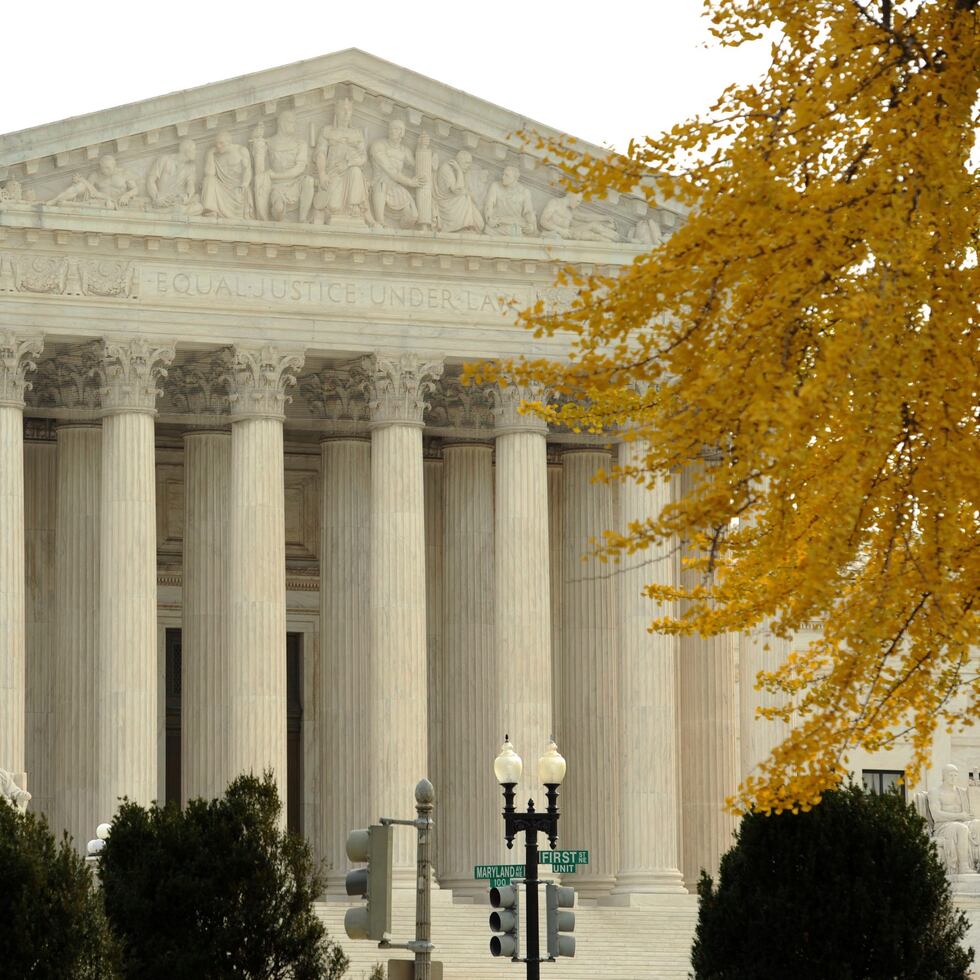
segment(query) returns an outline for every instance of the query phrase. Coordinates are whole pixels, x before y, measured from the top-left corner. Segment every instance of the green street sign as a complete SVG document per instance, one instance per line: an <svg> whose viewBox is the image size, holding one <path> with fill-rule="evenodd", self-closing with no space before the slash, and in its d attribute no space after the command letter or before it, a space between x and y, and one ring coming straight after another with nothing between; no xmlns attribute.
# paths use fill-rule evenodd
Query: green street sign
<svg viewBox="0 0 980 980"><path fill-rule="evenodd" d="M504 877L500 878L496 878L490 879L490 887L505 887L511 885L512 879L508 877Z"/></svg>
<svg viewBox="0 0 980 980"><path fill-rule="evenodd" d="M509 884L512 878L525 878L525 864L509 864L507 865L478 865L474 867L474 879L479 880L487 879L493 882L494 887L498 887L498 881L503 880L503 884Z"/></svg>
<svg viewBox="0 0 980 980"><path fill-rule="evenodd" d="M552 865L553 873L568 873L566 867L582 864L586 865L590 863L588 850L555 850L539 852L539 863Z"/></svg>

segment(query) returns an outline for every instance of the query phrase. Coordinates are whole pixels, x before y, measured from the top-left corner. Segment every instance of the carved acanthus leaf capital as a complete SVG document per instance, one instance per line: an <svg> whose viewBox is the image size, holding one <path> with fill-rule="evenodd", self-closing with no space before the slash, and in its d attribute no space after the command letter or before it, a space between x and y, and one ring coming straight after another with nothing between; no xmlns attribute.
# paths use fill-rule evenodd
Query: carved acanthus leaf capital
<svg viewBox="0 0 980 980"><path fill-rule="evenodd" d="M158 384L167 374L167 369L175 355L175 344L156 346L141 337L117 341L104 340L102 363L104 383L100 391L103 410L111 413L127 411L154 412L157 395L161 394Z"/></svg>
<svg viewBox="0 0 980 980"><path fill-rule="evenodd" d="M549 400L550 392L544 385L538 382L530 382L522 384L507 383L491 389L492 410L495 422L495 428L498 434L504 434L508 432L532 432L544 434L548 431L547 423L531 410L521 411L521 406L529 402L545 403Z"/></svg>
<svg viewBox="0 0 980 980"><path fill-rule="evenodd" d="M402 424L422 426L424 413L428 405L426 398L432 391L443 370L442 358L411 353L383 353L377 352L362 359L359 366L368 400L372 425Z"/></svg>
<svg viewBox="0 0 980 980"><path fill-rule="evenodd" d="M36 362L32 359L39 355L43 349L43 338L39 335L17 334L12 331L0 331L0 406L10 406L23 409L25 392L31 388L31 382L26 380L26 374L36 369Z"/></svg>
<svg viewBox="0 0 980 980"><path fill-rule="evenodd" d="M103 346L100 341L94 341L59 350L39 361L30 394L25 398L29 406L41 408L58 408L96 410L100 407L100 393L104 383Z"/></svg>
<svg viewBox="0 0 980 980"><path fill-rule="evenodd" d="M170 370L164 400L166 407L180 414L205 415L225 415L228 409L228 362L226 350L206 353L175 366Z"/></svg>
<svg viewBox="0 0 980 980"><path fill-rule="evenodd" d="M492 427L492 389L489 385L465 384L458 378L449 378L444 381L433 398L426 422L431 425L468 429L484 429Z"/></svg>
<svg viewBox="0 0 980 980"><path fill-rule="evenodd" d="M228 369L229 399L233 419L254 418L272 418L281 420L285 418L285 407L290 398L286 393L286 388L296 383L296 374L304 363L305 355L303 351L282 349L272 345L257 347L237 345L230 351Z"/></svg>
<svg viewBox="0 0 980 980"><path fill-rule="evenodd" d="M337 421L362 422L368 420L369 414L364 388L365 380L357 363L348 368L328 368L303 376L299 382L300 390L315 417Z"/></svg>

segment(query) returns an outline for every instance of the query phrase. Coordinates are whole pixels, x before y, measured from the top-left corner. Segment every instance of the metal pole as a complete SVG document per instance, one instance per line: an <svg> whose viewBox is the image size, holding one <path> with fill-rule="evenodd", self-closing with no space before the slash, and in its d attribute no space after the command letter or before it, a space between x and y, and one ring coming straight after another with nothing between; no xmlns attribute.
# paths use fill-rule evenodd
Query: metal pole
<svg viewBox="0 0 980 980"><path fill-rule="evenodd" d="M431 870L431 831L433 823L432 815L435 799L434 788L427 779L422 779L415 788L418 836L417 857L416 926L416 942L424 945L424 950L415 949L414 980L431 980L431 951L430 947L431 929L430 878Z"/></svg>
<svg viewBox="0 0 980 980"><path fill-rule="evenodd" d="M527 919L526 924L526 946L527 980L540 980L539 943L538 910L538 857L537 830L532 827L525 830L526 858L525 874ZM533 814L533 802L529 801L529 812Z"/></svg>

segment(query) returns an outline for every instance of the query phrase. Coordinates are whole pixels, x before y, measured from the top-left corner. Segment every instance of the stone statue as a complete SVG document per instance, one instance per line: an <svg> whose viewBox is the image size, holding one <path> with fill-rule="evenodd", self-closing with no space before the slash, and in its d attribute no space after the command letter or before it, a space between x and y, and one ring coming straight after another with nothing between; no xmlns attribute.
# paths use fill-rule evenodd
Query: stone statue
<svg viewBox="0 0 980 980"><path fill-rule="evenodd" d="M297 135L297 120L294 112L288 109L279 116L276 135L265 138L263 123L258 125L250 142L255 176L255 206L258 217L263 220L283 221L287 209L298 208L298 221L305 222L309 216L315 192L315 180L307 172L309 161L309 149L305 140Z"/></svg>
<svg viewBox="0 0 980 980"><path fill-rule="evenodd" d="M629 236L630 241L638 244L653 245L660 244L666 237L663 233L653 211L651 209L644 218L639 219L631 230Z"/></svg>
<svg viewBox="0 0 980 980"><path fill-rule="evenodd" d="M540 224L542 231L564 239L577 240L614 242L620 239L611 219L593 217L583 218L575 214L582 201L582 194L573 191L563 197L548 201L541 213Z"/></svg>
<svg viewBox="0 0 980 980"><path fill-rule="evenodd" d="M353 102L347 97L336 102L333 125L324 126L317 143L314 157L317 174L317 186L312 203L314 223L345 221L356 226L374 223L369 210L367 185L362 169L367 161L365 137L362 131L352 126Z"/></svg>
<svg viewBox="0 0 980 980"><path fill-rule="evenodd" d="M200 215L204 209L197 191L196 157L197 153L196 144L190 140L182 140L179 144L177 153L162 155L153 162L148 173L146 182L151 207L156 210L171 211L186 215Z"/></svg>
<svg viewBox="0 0 980 980"><path fill-rule="evenodd" d="M504 169L501 179L492 183L488 191L484 206L485 230L487 234L511 237L532 236L537 234L537 221L530 191L519 183L519 169L513 165L508 165Z"/></svg>
<svg viewBox="0 0 980 980"><path fill-rule="evenodd" d="M11 178L0 186L0 202L34 202L34 192L30 189L24 190L21 184L18 180Z"/></svg>
<svg viewBox="0 0 980 980"><path fill-rule="evenodd" d="M470 194L467 177L472 164L472 156L467 150L460 150L455 157L444 162L437 169L434 194L438 209L440 229L448 232L467 231L482 232L485 222L479 208Z"/></svg>
<svg viewBox="0 0 980 980"><path fill-rule="evenodd" d="M233 144L230 131L223 129L216 134L214 146L208 150L205 158L204 177L202 188L202 204L205 213L221 217L241 220L252 218L254 213L251 187L252 179L252 169L251 158L246 148Z"/></svg>
<svg viewBox="0 0 980 980"><path fill-rule="evenodd" d="M437 165L437 158L431 147L431 136L424 130L420 135L416 148L415 157L415 175L425 175L427 180L418 187L416 194L416 202L418 213L417 226L426 229L433 229L439 226L439 216L434 196L434 178Z"/></svg>
<svg viewBox="0 0 980 980"><path fill-rule="evenodd" d="M0 768L0 799L21 812L26 812L27 806L32 797L30 793L23 789L15 782L13 774L4 769Z"/></svg>
<svg viewBox="0 0 980 980"><path fill-rule="evenodd" d="M374 219L384 226L389 213L393 215L397 223L406 227L414 226L419 218L415 200L410 190L420 187L430 178L425 174L410 176L404 172L407 164L414 164L414 156L403 143L405 132L405 125L400 119L390 121L387 137L375 141L370 147L370 157L375 170L372 192L372 208Z"/></svg>
<svg viewBox="0 0 980 980"><path fill-rule="evenodd" d="M949 874L975 873L977 856L980 851L980 822L970 811L966 791L955 786L959 768L950 764L943 767L940 785L928 791L928 805L934 837L940 854Z"/></svg>
<svg viewBox="0 0 980 980"><path fill-rule="evenodd" d="M136 178L125 170L120 169L114 155L108 154L100 159L98 169L88 179L78 173L74 175L70 186L46 203L53 205L72 203L85 204L114 210L128 208L137 203L136 198L139 188Z"/></svg>

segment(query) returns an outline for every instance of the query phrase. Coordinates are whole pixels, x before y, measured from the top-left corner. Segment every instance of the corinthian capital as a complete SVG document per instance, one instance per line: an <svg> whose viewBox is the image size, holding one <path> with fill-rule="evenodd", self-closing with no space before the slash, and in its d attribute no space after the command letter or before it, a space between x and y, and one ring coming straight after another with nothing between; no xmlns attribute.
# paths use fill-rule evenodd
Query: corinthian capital
<svg viewBox="0 0 980 980"><path fill-rule="evenodd" d="M39 355L43 348L43 338L39 335L16 334L11 331L1 331L0 336L0 406L10 406L23 409L25 391L32 387L30 382L26 380L27 372L35 370L36 364L33 358Z"/></svg>
<svg viewBox="0 0 980 980"><path fill-rule="evenodd" d="M102 363L104 383L100 391L103 410L110 412L131 411L154 412L157 395L161 394L158 384L167 374L167 369L175 355L175 345L157 346L142 338L131 338L123 340L103 342Z"/></svg>
<svg viewBox="0 0 980 980"><path fill-rule="evenodd" d="M498 434L510 432L534 432L543 434L547 432L547 423L532 411L521 412L521 406L528 402L546 402L549 398L548 389L538 381L521 384L509 382L491 389L492 411L495 423L495 428Z"/></svg>
<svg viewBox="0 0 980 980"><path fill-rule="evenodd" d="M385 353L377 352L362 359L358 368L365 379L364 383L368 398L372 425L404 424L421 426L427 405L426 396L431 393L443 370L442 358L412 353Z"/></svg>
<svg viewBox="0 0 980 980"><path fill-rule="evenodd" d="M305 357L304 352L295 350L284 350L272 345L257 347L237 345L231 349L228 373L229 397L232 419L255 418L273 418L281 420L285 418L285 406L291 399L286 393L287 387L296 383L296 372L302 367Z"/></svg>

